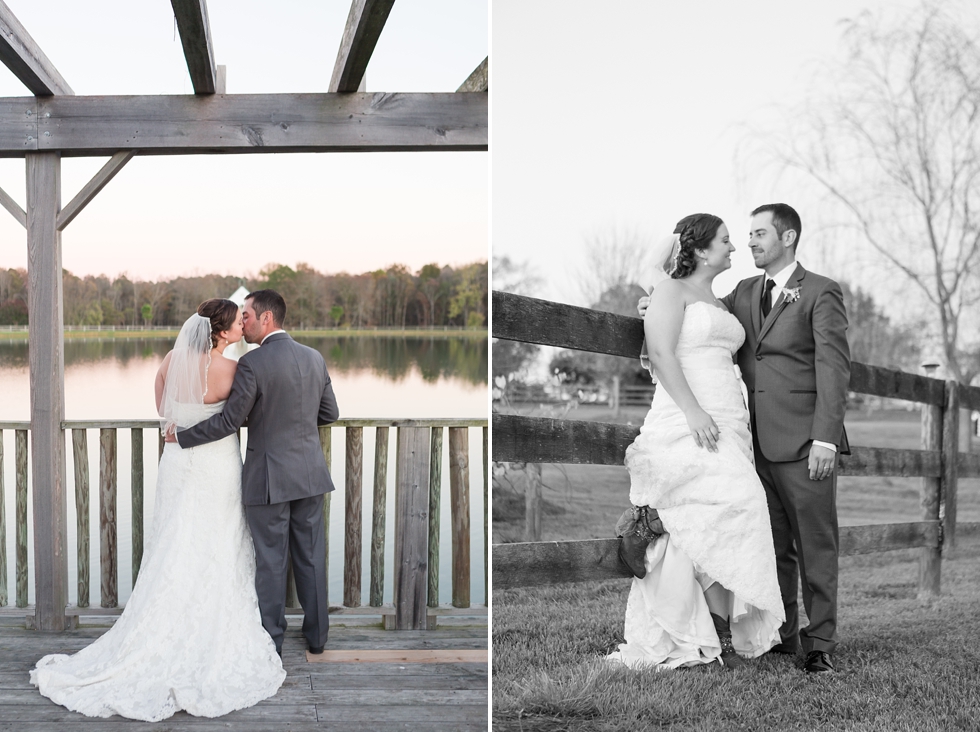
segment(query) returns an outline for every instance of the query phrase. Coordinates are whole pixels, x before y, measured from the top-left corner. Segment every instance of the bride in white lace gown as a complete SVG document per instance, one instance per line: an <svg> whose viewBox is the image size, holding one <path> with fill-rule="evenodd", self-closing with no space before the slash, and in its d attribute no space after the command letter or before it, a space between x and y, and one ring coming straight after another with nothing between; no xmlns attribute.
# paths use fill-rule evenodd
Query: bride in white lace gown
<svg viewBox="0 0 980 732"><path fill-rule="evenodd" d="M741 656L757 657L779 642L779 627L784 619L765 492L755 472L748 413L733 356L745 338L741 325L711 293L713 277L731 266L729 232L719 218L697 213L678 222L670 277L655 286L645 318L646 341L659 382L652 405L639 435L627 451L626 462L631 481L631 503L657 509L666 533L646 548L646 577L633 581L626 609L624 643L609 657L635 667L671 668L721 661L727 668L745 665Z"/></svg>
<svg viewBox="0 0 980 732"><path fill-rule="evenodd" d="M241 457L237 435L187 450L168 442L159 465L153 521L138 578L126 607L112 628L92 644L73 655L50 655L40 659L29 677L43 695L72 710L94 717L122 716L147 721L160 721L180 710L202 717L216 717L254 704L275 694L286 676L272 639L262 627L254 584L255 570L254 550L241 503ZM237 364L221 355L226 346L242 337L241 317L237 305L227 300L209 300L185 323L173 351L166 357L157 381L157 405L167 425L191 426L221 410L229 393Z"/></svg>

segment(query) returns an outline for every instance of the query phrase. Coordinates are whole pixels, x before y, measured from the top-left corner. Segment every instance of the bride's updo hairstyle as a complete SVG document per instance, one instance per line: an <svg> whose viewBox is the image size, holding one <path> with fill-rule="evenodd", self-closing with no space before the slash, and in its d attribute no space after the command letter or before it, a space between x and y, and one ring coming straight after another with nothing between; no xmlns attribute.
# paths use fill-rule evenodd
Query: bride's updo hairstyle
<svg viewBox="0 0 980 732"><path fill-rule="evenodd" d="M212 348L216 347L221 332L229 330L235 322L239 313L239 306L229 299L213 298L201 303L197 311L198 315L209 318L211 326L211 340Z"/></svg>
<svg viewBox="0 0 980 732"><path fill-rule="evenodd" d="M705 250L712 242L723 222L719 217L705 213L697 213L685 217L678 222L673 233L680 236L679 247L670 276L674 279L681 279L689 276L696 270L696 252Z"/></svg>

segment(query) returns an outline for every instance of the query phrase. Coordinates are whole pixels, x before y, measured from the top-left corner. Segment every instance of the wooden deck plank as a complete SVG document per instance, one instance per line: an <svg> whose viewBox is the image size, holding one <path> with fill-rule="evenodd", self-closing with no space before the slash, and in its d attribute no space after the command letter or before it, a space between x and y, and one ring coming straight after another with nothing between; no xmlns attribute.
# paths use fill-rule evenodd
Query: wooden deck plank
<svg viewBox="0 0 980 732"><path fill-rule="evenodd" d="M387 649L385 650L327 650L317 655L307 653L307 660L311 663L356 662L393 662L416 663L449 662L488 662L487 650L483 649Z"/></svg>
<svg viewBox="0 0 980 732"><path fill-rule="evenodd" d="M288 629L284 645L284 665L288 674L283 686L273 698L217 719L197 718L182 712L163 722L151 724L113 717L107 720L87 717L68 711L43 697L29 684L29 672L38 658L50 652L76 652L102 635L108 628L85 628L60 634L42 634L15 627L0 628L0 732L63 732L68 729L89 732L178 732L182 730L205 732L234 729L238 732L258 732L272 729L311 730L328 728L333 732L364 732L377 729L446 732L450 730L487 730L489 671L486 661L465 663L353 662L307 663L304 642L298 627ZM446 630L390 632L375 628L337 626L332 628L328 648L356 651L375 650L386 654L411 649L428 653L459 649L486 653L488 629L467 627Z"/></svg>
<svg viewBox="0 0 980 732"><path fill-rule="evenodd" d="M156 723L145 723L128 720L105 719L91 719L75 715L79 721L73 720L70 728L47 721L36 721L0 722L0 732L63 732L67 729L91 732L176 732L180 730L190 730L194 732L265 732L288 728L291 732L328 729L332 732L378 732L378 723L372 720L339 722L329 719L306 724L290 723L286 726L270 726L270 720L236 720L233 726L223 718L211 719L166 720ZM425 732L484 732L489 728L484 708L484 718L474 721L427 721L424 726ZM413 720L387 720L384 727L385 732L399 731L418 732L419 724Z"/></svg>
<svg viewBox="0 0 980 732"><path fill-rule="evenodd" d="M261 703L248 709L240 710L216 719L196 718L182 712L173 716L170 721L144 725L153 730L184 729L199 730L207 724L216 728L240 730L244 724L266 725L265 729L292 727L298 723L304 726L318 724L334 729L336 724L348 722L399 722L412 721L418 728L429 729L430 722L470 722L481 721L485 730L487 723L487 704L433 705L371 705L362 703L348 704L325 703L315 707L311 705L280 706ZM0 725L17 724L5 728L21 730L26 722L47 723L47 729L72 730L84 727L93 730L104 730L105 726L114 722L126 725L126 729L137 729L143 725L116 717L106 719L88 718L45 700L48 706L37 704L5 704L0 707Z"/></svg>

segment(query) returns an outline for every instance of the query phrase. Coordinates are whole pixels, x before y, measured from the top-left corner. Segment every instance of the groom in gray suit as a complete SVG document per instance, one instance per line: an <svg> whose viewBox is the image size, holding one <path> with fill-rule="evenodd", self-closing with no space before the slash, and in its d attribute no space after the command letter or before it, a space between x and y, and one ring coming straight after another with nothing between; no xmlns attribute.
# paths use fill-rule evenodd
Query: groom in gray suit
<svg viewBox="0 0 980 732"><path fill-rule="evenodd" d="M846 337L847 319L840 286L832 280L804 269L795 256L802 229L799 214L785 203L763 205L752 212L749 244L756 266L766 274L741 281L722 302L739 319L747 336L736 357L747 388L757 471L766 491L777 563L777 574L787 618L780 630L781 642L772 651L795 654L801 643L805 656L804 670L810 673L833 671L832 655L837 645L838 524L836 506L836 466L838 453L850 453L843 423L851 359ZM797 596L800 576L809 626L799 629Z"/></svg>
<svg viewBox="0 0 980 732"><path fill-rule="evenodd" d="M256 553L256 591L263 625L272 638L280 655L286 626L287 550L291 555L298 597L304 611L303 633L311 653L322 653L327 638L329 624L327 600L323 512L324 494L334 489L319 443L318 426L337 421L339 414L326 364L318 351L295 342L282 328L286 310L284 299L274 290L259 290L248 295L243 312L244 340L262 346L241 356L230 395L222 412L186 430L178 430L176 438L182 449L229 437L248 419L248 443L242 478L242 498Z"/></svg>

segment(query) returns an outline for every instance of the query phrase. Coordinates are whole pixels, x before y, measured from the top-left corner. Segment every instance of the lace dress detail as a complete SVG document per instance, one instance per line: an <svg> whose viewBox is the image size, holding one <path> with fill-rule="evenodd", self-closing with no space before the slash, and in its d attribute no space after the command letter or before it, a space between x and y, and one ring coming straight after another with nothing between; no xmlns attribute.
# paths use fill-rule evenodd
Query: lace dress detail
<svg viewBox="0 0 980 732"><path fill-rule="evenodd" d="M686 308L676 352L685 376L701 407L713 418L721 433L716 454L696 445L683 413L664 388L658 388L639 435L625 454L631 481L630 502L657 508L667 533L647 548L647 576L633 581L626 611L624 644L609 657L634 666L654 665L665 668L715 661L720 655L719 643L702 591L716 581L734 594L731 616L734 646L740 654L755 658L779 642L779 628L785 617L778 584L766 495L754 468L751 434L741 379L732 357L744 340L744 331L734 315L701 301Z"/></svg>
<svg viewBox="0 0 980 732"><path fill-rule="evenodd" d="M71 656L59 654L42 657L29 677L43 695L72 710L93 717L121 716L147 721L160 721L180 710L202 717L216 717L254 704L277 693L286 675L271 638L262 627L254 584L255 570L254 550L241 501L241 463L238 438L234 435L216 442L185 450L168 442L160 461L153 521L138 579L126 607L112 628L92 644ZM225 403L190 406L177 423L190 426L220 411Z"/></svg>

